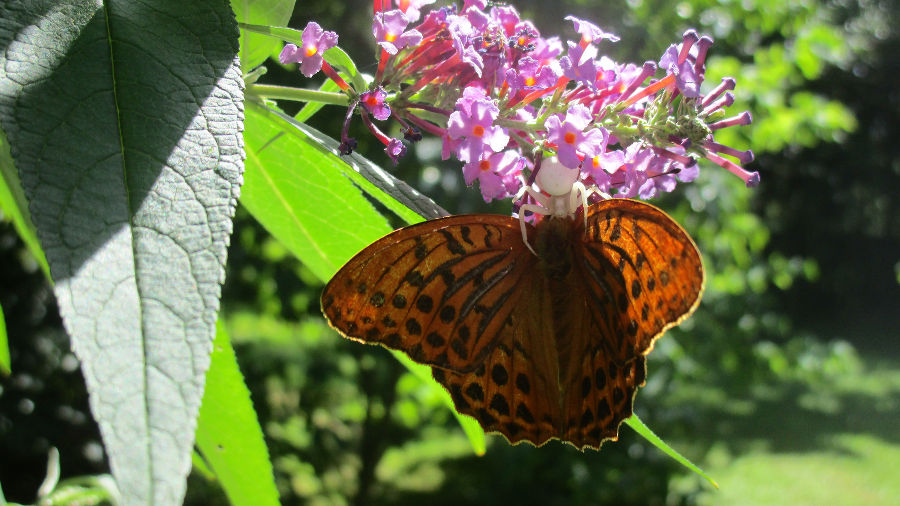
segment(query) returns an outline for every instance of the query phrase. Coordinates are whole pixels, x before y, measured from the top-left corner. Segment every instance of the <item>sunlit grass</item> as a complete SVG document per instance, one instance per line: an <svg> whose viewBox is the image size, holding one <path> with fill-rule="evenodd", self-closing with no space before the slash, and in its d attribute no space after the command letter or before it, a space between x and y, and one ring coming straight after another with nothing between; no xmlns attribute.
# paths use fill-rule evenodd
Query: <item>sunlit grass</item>
<svg viewBox="0 0 900 506"><path fill-rule="evenodd" d="M900 496L900 482L897 478L897 469L900 464L900 445L888 442L867 434L843 434L833 438L830 449L801 453L752 453L738 457L723 467L709 467L709 472L719 480L721 490L701 493L697 504L706 505L810 504L848 505L857 504L875 505L882 504L895 504Z"/></svg>
<svg viewBox="0 0 900 506"><path fill-rule="evenodd" d="M765 409L744 415L755 423L737 425L730 437L720 437L699 462L720 484L720 491L702 488L695 477L682 475L671 481L670 494L696 495L697 505L782 505L849 505L864 504L868 505L895 504L900 496L900 481L896 477L900 462L900 367L872 357L862 359L862 367L823 384L809 385L796 395L782 397L780 401L765 403Z"/></svg>

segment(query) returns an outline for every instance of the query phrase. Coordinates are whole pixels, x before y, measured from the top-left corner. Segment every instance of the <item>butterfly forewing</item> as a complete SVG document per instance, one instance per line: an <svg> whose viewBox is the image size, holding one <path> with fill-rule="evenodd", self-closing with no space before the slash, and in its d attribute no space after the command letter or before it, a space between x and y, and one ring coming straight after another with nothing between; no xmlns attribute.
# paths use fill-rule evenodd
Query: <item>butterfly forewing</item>
<svg viewBox="0 0 900 506"><path fill-rule="evenodd" d="M582 260L581 266L596 316L604 334L613 338L607 342L613 346L612 351L623 361L636 354L646 354L652 349L653 343L665 330L679 323L693 312L700 300L704 278L700 254L690 237L678 224L662 211L651 205L631 200L611 199L589 207L586 233L576 245L576 257Z"/></svg>
<svg viewBox="0 0 900 506"><path fill-rule="evenodd" d="M512 218L495 215L462 215L428 221L395 231L369 246L354 257L333 277L323 292L322 307L331 324L349 338L406 352L413 360L459 372L473 371L494 348L501 329L508 324L508 317L523 292L516 287L523 274L532 270L533 258L524 246L518 222Z"/></svg>

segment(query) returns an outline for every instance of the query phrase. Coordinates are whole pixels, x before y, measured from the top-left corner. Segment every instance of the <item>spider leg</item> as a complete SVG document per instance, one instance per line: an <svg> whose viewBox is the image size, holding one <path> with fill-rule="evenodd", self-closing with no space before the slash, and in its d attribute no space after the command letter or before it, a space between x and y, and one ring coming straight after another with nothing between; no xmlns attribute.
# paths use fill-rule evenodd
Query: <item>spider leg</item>
<svg viewBox="0 0 900 506"><path fill-rule="evenodd" d="M528 242L527 231L525 225L525 211L529 211L538 214L545 215L549 215L550 213L547 209L533 204L525 204L520 206L518 214L523 241L530 251L537 257L537 253Z"/></svg>
<svg viewBox="0 0 900 506"><path fill-rule="evenodd" d="M594 191L592 187L589 191L582 182L577 181L573 184L573 188L570 197L569 209L571 213L575 213L580 202L581 206L582 205L585 230L587 229L587 210L588 204L587 200L589 195Z"/></svg>
<svg viewBox="0 0 900 506"><path fill-rule="evenodd" d="M590 194L589 196L594 194L598 195L604 200L608 200L613 198L612 195L601 191L596 186L592 186L589 190Z"/></svg>
<svg viewBox="0 0 900 506"><path fill-rule="evenodd" d="M544 195L538 191L526 186L519 191L516 196L516 201L520 200L524 195L526 193L532 197L540 206L547 208L549 207L550 198Z"/></svg>

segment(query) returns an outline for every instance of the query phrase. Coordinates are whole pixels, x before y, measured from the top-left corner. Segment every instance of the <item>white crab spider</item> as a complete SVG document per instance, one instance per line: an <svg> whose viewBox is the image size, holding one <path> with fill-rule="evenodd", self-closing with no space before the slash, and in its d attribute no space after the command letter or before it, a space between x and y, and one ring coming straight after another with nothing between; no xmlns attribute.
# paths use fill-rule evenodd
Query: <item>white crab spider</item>
<svg viewBox="0 0 900 506"><path fill-rule="evenodd" d="M579 205L583 207L585 224L587 226L587 212L588 198L594 194L604 195L595 187L586 188L584 184L578 180L579 170L566 167L560 163L556 156L543 160L535 182L538 188L549 194L548 196L526 185L516 194L515 201L519 201L528 193L538 204L524 204L519 207L518 214L523 240L528 248L532 253L537 254L528 241L525 223L525 215L526 211L556 218L572 218L576 213Z"/></svg>

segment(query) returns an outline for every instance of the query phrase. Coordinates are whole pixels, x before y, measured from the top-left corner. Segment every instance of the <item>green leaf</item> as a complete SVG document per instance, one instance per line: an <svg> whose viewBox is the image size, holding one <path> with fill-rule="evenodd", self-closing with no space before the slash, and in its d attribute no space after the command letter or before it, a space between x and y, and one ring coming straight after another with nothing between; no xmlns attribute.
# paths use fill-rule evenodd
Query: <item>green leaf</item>
<svg viewBox="0 0 900 506"><path fill-rule="evenodd" d="M262 25L269 25L282 26L287 24L294 9L295 0L229 0L238 22ZM273 38L242 30L240 37L240 54L242 71L245 73L263 63L270 55L278 54L283 46L281 42Z"/></svg>
<svg viewBox="0 0 900 506"><path fill-rule="evenodd" d="M447 213L429 199L359 155L337 156L338 145L336 141L280 112L256 103L248 102L245 134L248 154L247 167L241 202L265 228L313 271L321 280L326 281L354 254L390 231L384 218L361 193L360 188L410 224L421 220L423 216L436 217Z"/></svg>
<svg viewBox="0 0 900 506"><path fill-rule="evenodd" d="M701 469L669 446L642 422L635 413L629 418L624 421L639 434L651 443L675 460L685 467L693 471L707 480L712 485L716 488L719 488L717 483Z"/></svg>
<svg viewBox="0 0 900 506"><path fill-rule="evenodd" d="M217 326L212 356L197 426L197 445L206 462L215 474L233 505L279 505L278 491L275 486L272 469L262 431L252 404L227 333L220 321Z"/></svg>
<svg viewBox="0 0 900 506"><path fill-rule="evenodd" d="M4 316L2 306L0 306L0 374L7 376L11 373L11 362Z"/></svg>
<svg viewBox="0 0 900 506"><path fill-rule="evenodd" d="M102 475L95 475L79 476L61 481L48 495L41 496L37 502L42 506L57 506L118 504L122 502L120 493L112 476L104 474Z"/></svg>
<svg viewBox="0 0 900 506"><path fill-rule="evenodd" d="M480 456L485 454L486 450L486 443L484 431L475 419L469 416L461 414L456 410L449 392L441 385L434 380L431 373L431 367L412 361L408 356L401 352L392 349L391 352L396 359L417 377L427 384L436 392L438 392L447 407L453 413L470 442L470 443L475 454Z"/></svg>
<svg viewBox="0 0 900 506"><path fill-rule="evenodd" d="M192 473L195 473L210 481L215 481L216 479L215 473L210 469L208 464L203 458L199 451L195 449L192 453L191 457L192 461ZM199 425L202 423L198 417L198 432L200 430Z"/></svg>
<svg viewBox="0 0 900 506"><path fill-rule="evenodd" d="M345 175L364 191L409 224L449 215L450 214L429 198L369 160L355 153L338 158L353 170L344 170ZM336 157L339 147L338 142L307 125L297 123L296 128L308 135L310 140L322 151Z"/></svg>
<svg viewBox="0 0 900 506"><path fill-rule="evenodd" d="M287 121L289 117L255 103L246 102L246 124L247 168L240 202L264 227L322 280L327 281L347 259L367 245L390 231L385 220L342 173L344 163L337 157L314 147L306 134Z"/></svg>
<svg viewBox="0 0 900 506"><path fill-rule="evenodd" d="M2 131L0 131L0 210L11 219L18 234L25 244L29 251L39 264L47 279L50 280L50 271L43 251L38 240L34 225L31 220L28 210L27 201L9 151L9 146Z"/></svg>
<svg viewBox="0 0 900 506"><path fill-rule="evenodd" d="M0 118L53 277L60 312L86 380L93 413L100 427L110 464L126 504L174 505L182 502L215 323L231 224L242 172L242 85L238 59L238 30L227 4L219 1L191 2L160 0L151 2L70 0L5 2L0 5L0 69Z"/></svg>
<svg viewBox="0 0 900 506"><path fill-rule="evenodd" d="M248 151L247 168L241 201L260 223L302 261L324 282L331 278L341 265L363 248L391 230L384 219L360 193L361 188L409 223L421 221L423 216L436 217L448 214L429 199L359 155L337 157L338 142L276 110L248 101L245 137ZM410 368L445 398L448 406L458 418L476 453L483 454L485 446L483 432L474 420L456 413L448 393L428 375ZM407 359L400 359L407 367L418 366Z"/></svg>

